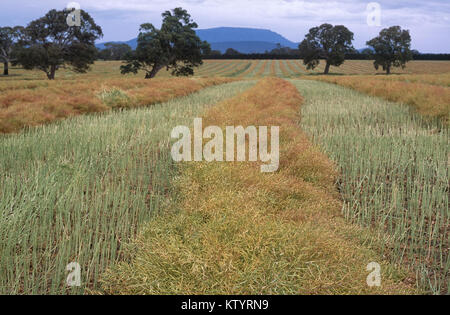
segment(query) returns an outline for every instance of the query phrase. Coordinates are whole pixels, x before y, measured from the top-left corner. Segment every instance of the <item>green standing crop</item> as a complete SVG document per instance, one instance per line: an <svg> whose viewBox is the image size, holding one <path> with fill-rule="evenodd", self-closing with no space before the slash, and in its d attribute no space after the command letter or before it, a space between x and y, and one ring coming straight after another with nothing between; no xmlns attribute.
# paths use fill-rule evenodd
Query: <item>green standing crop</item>
<svg viewBox="0 0 450 315"><path fill-rule="evenodd" d="M319 82L301 81L293 81L308 102L302 107L302 127L340 167L342 176L338 186L344 200L343 213L347 219L361 225L374 228L386 241L384 250L396 262L411 266L415 271L419 286L437 294L448 293L450 284L450 262L449 249L450 217L448 205L449 197L449 130L438 121L428 122L413 112L408 106L389 102L341 87Z"/></svg>

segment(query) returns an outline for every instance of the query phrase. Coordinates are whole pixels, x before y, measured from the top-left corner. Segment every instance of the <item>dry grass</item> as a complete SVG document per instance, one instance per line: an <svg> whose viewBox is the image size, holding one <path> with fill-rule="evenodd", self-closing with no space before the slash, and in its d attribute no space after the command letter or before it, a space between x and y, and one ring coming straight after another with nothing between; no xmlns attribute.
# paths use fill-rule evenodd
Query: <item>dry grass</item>
<svg viewBox="0 0 450 315"><path fill-rule="evenodd" d="M449 121L450 105L450 88L445 86L429 84L431 82L438 82L443 83L448 82L448 74L442 76L436 75L436 80L432 81L432 76L426 76L422 80L418 76L415 81L410 80L416 76L398 76L394 77L388 76L379 77L369 76L332 76L328 77L324 76L318 76L313 79L315 79L348 87L367 94L380 97L390 101L402 103L412 106L417 112L426 117L439 119L446 123Z"/></svg>
<svg viewBox="0 0 450 315"><path fill-rule="evenodd" d="M403 282L408 276L383 260L368 243L369 236L365 230L346 224L340 214L341 204L335 186L336 171L334 165L310 143L298 126L298 111L303 99L292 84L277 78L265 78L250 90L211 109L206 115L204 125L244 125L280 126L280 171L272 174L261 174L258 163L194 163L181 165L181 175L177 182L180 199L159 216L147 224L143 232L131 248L129 261L124 261L108 271L102 281L105 293L112 294L362 294L415 293L413 289ZM365 267L373 260L382 264L383 287L375 289L367 287Z"/></svg>
<svg viewBox="0 0 450 315"><path fill-rule="evenodd" d="M160 78L152 80L133 78L110 78L101 76L97 78L79 80L35 81L12 81L0 83L0 133L9 133L16 132L25 127L34 126L82 114L104 112L116 108L127 108L145 106L166 101L175 97L185 96L206 87L231 81L231 79L219 78L198 78L194 79L180 78Z"/></svg>
<svg viewBox="0 0 450 315"><path fill-rule="evenodd" d="M402 75L378 76L374 78L383 80L400 81L411 83L421 83L426 84L437 85L446 87L450 87L450 71L449 73L433 74L418 74L410 75L406 74Z"/></svg>

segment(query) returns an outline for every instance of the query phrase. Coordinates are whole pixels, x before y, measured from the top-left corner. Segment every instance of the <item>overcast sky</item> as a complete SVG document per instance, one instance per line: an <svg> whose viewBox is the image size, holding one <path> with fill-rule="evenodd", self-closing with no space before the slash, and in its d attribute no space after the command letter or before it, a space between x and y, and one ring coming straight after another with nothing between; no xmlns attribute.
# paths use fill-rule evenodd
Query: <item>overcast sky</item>
<svg viewBox="0 0 450 315"><path fill-rule="evenodd" d="M354 47L359 48L365 47L365 42L375 36L382 28L394 25L398 25L410 30L413 40L412 47L423 52L443 52L450 53L450 0L438 0L422 1L416 0L390 0L375 1L381 5L381 26L368 26L367 21L367 5L372 1L354 0L326 1L322 0L303 1L295 0L176 0L172 1L160 0L78 0L82 8L90 13L103 29L105 35L102 41L125 41L137 36L139 25L147 21L159 27L161 20L161 12L180 6L188 10L201 29L224 26L237 27L249 27L269 29L279 33L291 41L300 42L310 28L325 22L333 24L344 24L355 33ZM25 25L32 20L44 15L49 9L55 8L62 9L71 1L63 0L0 0L0 26Z"/></svg>

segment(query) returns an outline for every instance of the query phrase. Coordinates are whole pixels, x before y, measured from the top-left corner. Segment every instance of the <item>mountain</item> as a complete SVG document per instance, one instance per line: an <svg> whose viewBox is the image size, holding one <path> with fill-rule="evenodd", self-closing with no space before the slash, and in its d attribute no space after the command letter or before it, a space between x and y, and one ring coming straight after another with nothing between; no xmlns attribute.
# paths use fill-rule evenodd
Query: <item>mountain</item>
<svg viewBox="0 0 450 315"><path fill-rule="evenodd" d="M232 48L242 53L247 53L245 54L254 53L263 53L266 51L270 51L277 48L277 44L269 42L251 41L245 41L239 42L233 41L235 42L221 42L211 43L211 50L218 50L224 53L228 48Z"/></svg>
<svg viewBox="0 0 450 315"><path fill-rule="evenodd" d="M196 32L200 38L209 42L213 49L221 50L223 53L228 48L232 48L244 53L247 52L265 52L265 50L270 50L276 48L277 43L284 47L297 48L298 44L288 40L281 35L277 33L267 29L242 28L222 27L209 29L199 30ZM225 45L232 45L226 48Z"/></svg>
<svg viewBox="0 0 450 315"><path fill-rule="evenodd" d="M223 54L229 47L243 53L263 53L267 50L269 51L277 47L279 43L282 47L297 48L299 44L288 40L281 35L277 33L267 29L242 28L224 27L217 28L196 30L197 35L203 40L208 41L211 45L212 50L220 50ZM135 49L137 45L137 40L136 38L126 42L114 42L117 43L126 43ZM101 43L96 45L98 49L105 49L104 43Z"/></svg>

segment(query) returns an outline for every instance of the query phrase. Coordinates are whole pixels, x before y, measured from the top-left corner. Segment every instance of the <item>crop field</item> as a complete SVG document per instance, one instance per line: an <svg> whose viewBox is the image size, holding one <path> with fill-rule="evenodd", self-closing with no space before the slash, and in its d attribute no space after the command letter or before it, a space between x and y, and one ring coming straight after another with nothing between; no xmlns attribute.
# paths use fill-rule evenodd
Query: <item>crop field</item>
<svg viewBox="0 0 450 315"><path fill-rule="evenodd" d="M450 98L450 61L412 61L403 69L395 68L389 77L374 69L372 61L347 61L340 67L331 67L331 75L323 76L324 62L308 71L301 60L205 60L192 78L176 78L164 69L155 79L145 80L144 73L121 75L119 61L98 61L87 74L78 74L66 69L58 70L56 80L48 81L43 72L11 68L9 76L0 76L0 294L448 294L450 290L449 132ZM192 126L195 117L203 117L203 126L216 126L225 132L227 126L279 126L279 169L273 173L260 173L261 162L175 162L171 155L171 131L177 126ZM368 287L366 267L374 261L381 266L382 286ZM73 262L81 266L81 286L67 287L68 265Z"/></svg>
<svg viewBox="0 0 450 315"><path fill-rule="evenodd" d="M286 77L286 78L307 75L321 74L324 69L324 65L323 61L313 70L307 70L302 60L204 60L204 64L195 71L195 77L211 77L213 76L246 78L271 76ZM413 74L414 78L405 79L411 81L418 80L422 81L432 80L433 74L447 74L447 77L442 84L448 84L448 73L450 73L450 61L412 61L407 64L406 69L397 68L393 69L393 75L389 79L396 80L395 74L401 74L408 78L406 74ZM98 61L93 65L92 70L86 74L79 74L67 69L61 69L58 75L58 80L69 80L80 79L84 80L104 78L131 78L136 76L130 74L124 75L120 74L121 61ZM367 75L384 74L383 69L375 70L372 60L347 60L344 64L339 67L332 66L330 70L330 74L347 75ZM0 75L1 82L18 81L31 81L36 84L34 81L40 81L46 78L44 73L40 71L28 71L18 68L11 68L11 74L7 77ZM171 73L163 70L158 75L158 77L171 77ZM139 74L138 77L143 77L143 74ZM42 84L48 84L45 80Z"/></svg>
<svg viewBox="0 0 450 315"><path fill-rule="evenodd" d="M255 77L276 76L286 78L295 77L310 74L321 74L324 69L324 63L322 62L313 70L308 70L301 60L205 60L204 65L200 67L197 76L212 76L239 77L248 78ZM413 61L408 63L405 69L395 68L392 74L441 74L450 72L450 61ZM331 67L330 74L347 75L360 75L364 74L368 75L383 74L382 69L376 70L373 65L373 61L367 60L349 60L339 67ZM166 72L162 72L159 76L169 76L170 74Z"/></svg>
<svg viewBox="0 0 450 315"><path fill-rule="evenodd" d="M324 150L340 167L342 176L338 184L344 203L342 210L346 218L363 226L372 227L386 238L383 250L398 263L414 265L421 287L426 286L435 293L448 292L450 266L449 247L450 230L449 195L449 130L439 121L428 121L412 111L408 106L396 104L335 86L313 81L292 81L309 102L303 108L301 126ZM329 99L333 99L331 108Z"/></svg>
<svg viewBox="0 0 450 315"><path fill-rule="evenodd" d="M136 234L141 224L162 209L171 188L171 177L174 173L174 164L170 155L170 130L178 124L186 124L200 113L203 108L220 101L251 86L250 82L232 84L209 88L192 95L156 105L148 109L132 110L98 116L85 116L38 128L17 136L9 136L1 139L0 186L0 236L1 242L0 293L48 293L52 294L67 293L64 284L67 262L77 261L84 269L86 288L96 287L98 277L108 264L120 257L119 245L129 242Z"/></svg>

